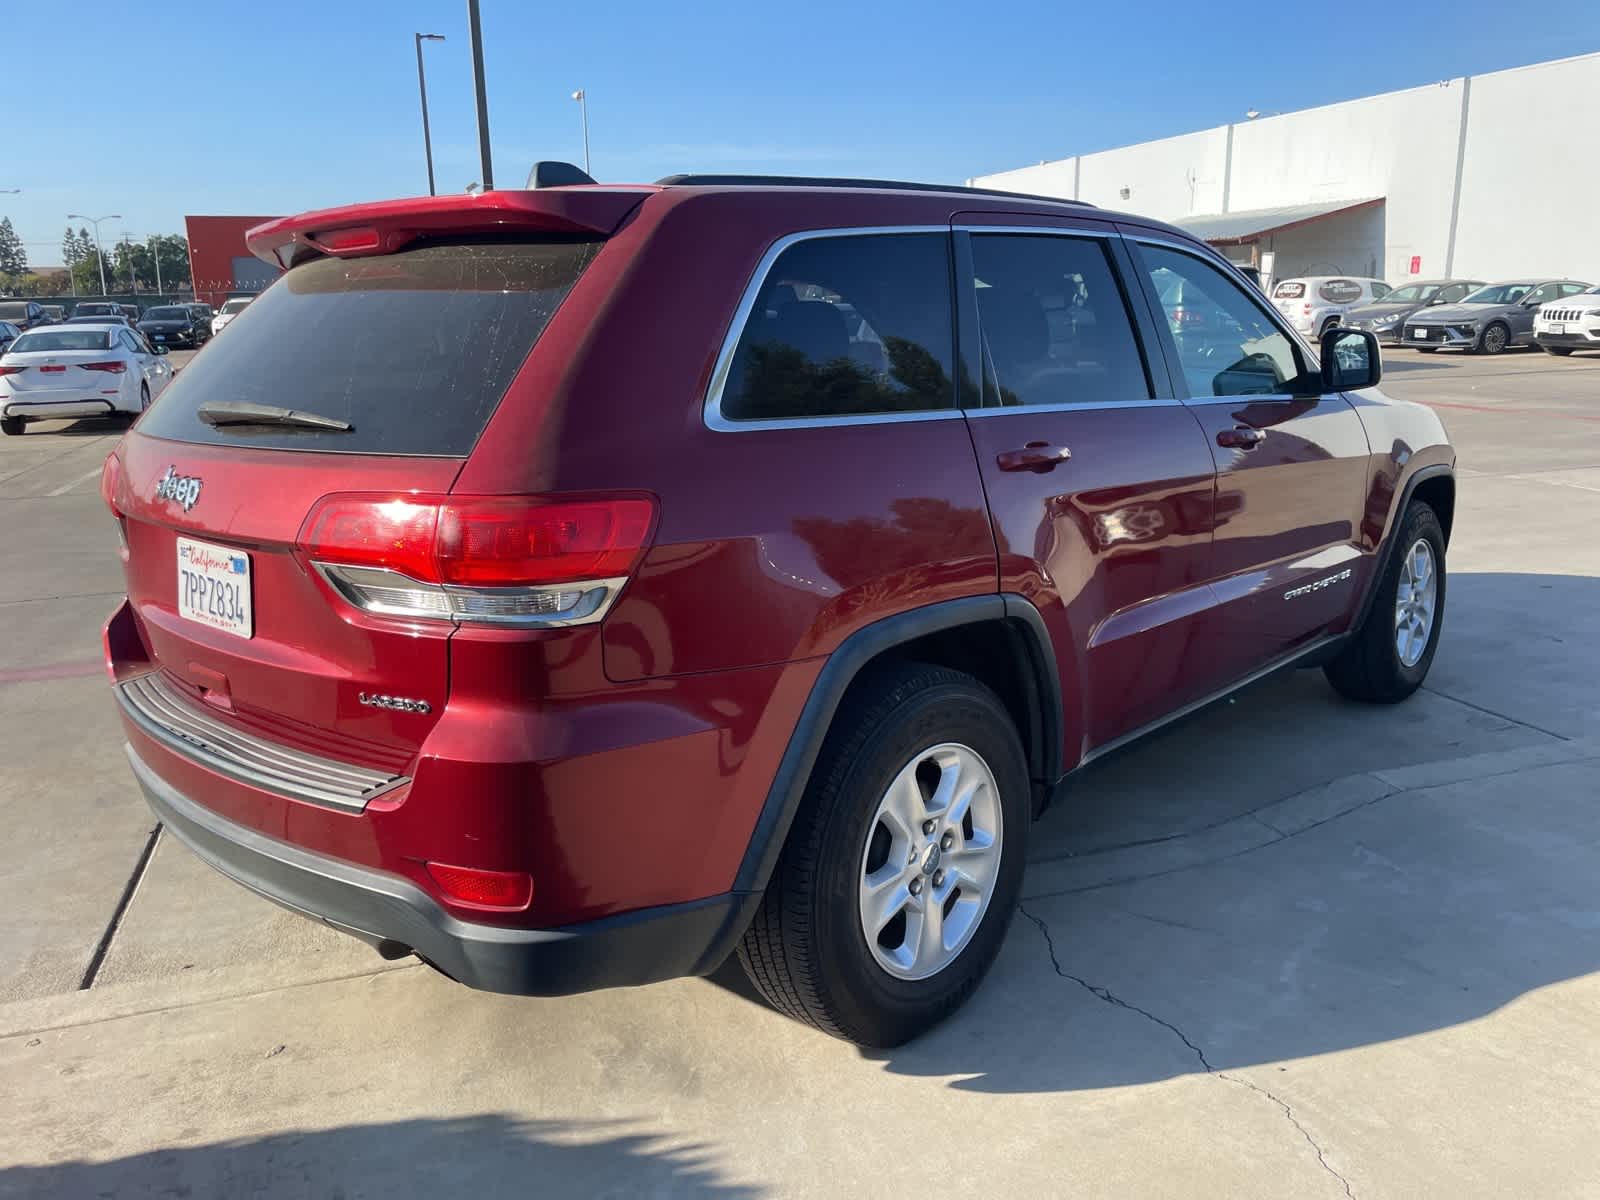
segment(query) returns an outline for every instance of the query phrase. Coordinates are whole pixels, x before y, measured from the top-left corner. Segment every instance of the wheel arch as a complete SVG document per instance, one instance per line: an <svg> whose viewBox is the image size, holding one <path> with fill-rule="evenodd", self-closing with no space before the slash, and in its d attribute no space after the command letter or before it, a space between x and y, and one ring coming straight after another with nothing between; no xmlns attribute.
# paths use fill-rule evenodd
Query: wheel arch
<svg viewBox="0 0 1600 1200"><path fill-rule="evenodd" d="M1440 522L1448 548L1455 505L1455 479L1452 465L1437 463L1419 468L1408 478L1400 492L1399 501L1391 510L1384 536L1359 609L1348 627L1352 633L1360 629L1364 623L1398 543L1397 533L1404 514L1414 499L1422 499L1433 508Z"/></svg>
<svg viewBox="0 0 1600 1200"><path fill-rule="evenodd" d="M974 675L997 693L1015 722L1028 760L1036 814L1062 773L1063 727L1061 687L1049 633L1036 607L1022 596L992 594L953 600L906 611L868 625L851 635L830 655L811 690L759 814L733 886L736 891L761 891L766 887L803 798L812 769L835 716L852 687L877 665L895 662L922 662L946 666Z"/></svg>

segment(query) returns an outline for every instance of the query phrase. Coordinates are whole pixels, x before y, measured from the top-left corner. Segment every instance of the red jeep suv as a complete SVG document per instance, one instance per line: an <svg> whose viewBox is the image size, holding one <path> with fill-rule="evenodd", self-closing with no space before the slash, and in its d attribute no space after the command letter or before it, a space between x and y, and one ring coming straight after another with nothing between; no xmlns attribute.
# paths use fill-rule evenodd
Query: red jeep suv
<svg viewBox="0 0 1600 1200"><path fill-rule="evenodd" d="M1336 330L1314 351L1225 260L1178 229L1082 204L980 190L862 181L678 175L651 186L570 185L361 205L278 220L250 232L251 250L287 272L192 362L107 459L102 491L120 530L128 593L103 637L135 776L165 826L205 861L265 897L483 990L554 995L710 972L733 951L776 1008L861 1044L898 1044L959 1007L990 966L1017 904L1030 823L1072 772L1133 738L1279 668L1317 664L1347 697L1398 702L1426 676L1441 628L1455 456L1432 411L1383 396L1372 335Z"/></svg>

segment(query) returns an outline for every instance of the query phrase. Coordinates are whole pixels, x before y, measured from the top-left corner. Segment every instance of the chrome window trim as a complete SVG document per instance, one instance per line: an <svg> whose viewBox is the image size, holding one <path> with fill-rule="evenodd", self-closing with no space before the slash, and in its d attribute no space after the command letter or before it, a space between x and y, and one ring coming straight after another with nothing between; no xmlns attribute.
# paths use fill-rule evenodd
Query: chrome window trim
<svg viewBox="0 0 1600 1200"><path fill-rule="evenodd" d="M798 231L780 237L768 248L758 263L736 309L714 366L702 409L704 424L713 431L724 432L794 429L958 419L963 415L959 408L940 409L841 416L737 420L726 418L721 411L723 394L737 347L764 283L778 258L796 243L823 238L918 234L938 234L948 238L952 232L950 224L926 225L895 226L851 226ZM954 337L950 351L956 352Z"/></svg>
<svg viewBox="0 0 1600 1200"><path fill-rule="evenodd" d="M1093 229L1082 229L1070 227L1053 227L1026 225L1014 225L962 224L954 227L956 231L971 234L984 234L988 233L1061 236L1093 238L1112 240L1119 236L1115 230Z"/></svg>
<svg viewBox="0 0 1600 1200"><path fill-rule="evenodd" d="M965 410L967 418L984 418L1007 415L1113 410L1141 408L1183 408L1185 403L1175 398L1152 398L1117 401L1104 401L1089 403L1062 403L1035 405L1019 405L997 406Z"/></svg>

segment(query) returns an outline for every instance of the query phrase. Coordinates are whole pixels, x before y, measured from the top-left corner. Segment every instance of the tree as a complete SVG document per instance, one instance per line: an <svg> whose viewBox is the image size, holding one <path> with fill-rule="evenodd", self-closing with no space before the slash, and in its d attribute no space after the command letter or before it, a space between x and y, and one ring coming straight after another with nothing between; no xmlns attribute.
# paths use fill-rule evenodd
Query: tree
<svg viewBox="0 0 1600 1200"><path fill-rule="evenodd" d="M27 272L27 260L25 250L13 227L11 220L7 218L0 218L0 274L15 276Z"/></svg>

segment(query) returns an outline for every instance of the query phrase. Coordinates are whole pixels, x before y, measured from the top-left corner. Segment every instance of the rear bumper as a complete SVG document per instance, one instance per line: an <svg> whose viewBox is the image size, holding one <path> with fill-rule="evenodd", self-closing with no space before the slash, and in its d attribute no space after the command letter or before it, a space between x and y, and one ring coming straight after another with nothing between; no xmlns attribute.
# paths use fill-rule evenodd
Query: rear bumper
<svg viewBox="0 0 1600 1200"><path fill-rule="evenodd" d="M151 807L170 832L216 870L273 902L369 942L388 958L414 953L453 979L479 990L526 995L562 995L708 973L726 959L755 912L760 893L729 893L553 929L524 929L470 923L449 915L410 881L288 844L231 821L195 802L162 779L130 745L126 749L136 778Z"/></svg>
<svg viewBox="0 0 1600 1200"><path fill-rule="evenodd" d="M60 400L31 400L17 399L14 395L0 404L0 415L7 417L31 417L49 419L61 419L112 415L118 411L117 406L110 399L92 398L80 398Z"/></svg>

